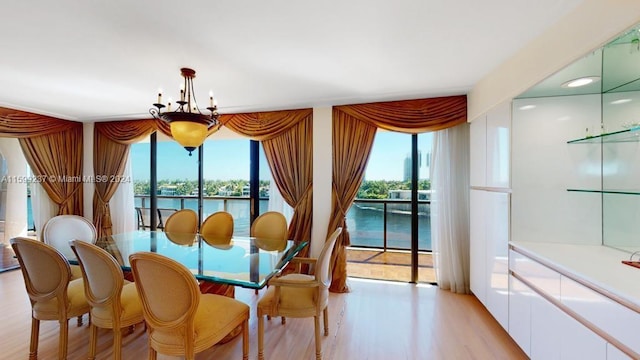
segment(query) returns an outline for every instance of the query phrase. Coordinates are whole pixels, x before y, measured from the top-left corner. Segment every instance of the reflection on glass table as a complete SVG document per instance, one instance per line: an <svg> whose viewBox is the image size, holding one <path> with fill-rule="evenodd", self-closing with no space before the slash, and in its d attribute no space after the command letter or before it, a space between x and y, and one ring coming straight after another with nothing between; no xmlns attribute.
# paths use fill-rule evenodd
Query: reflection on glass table
<svg viewBox="0 0 640 360"><path fill-rule="evenodd" d="M255 289L263 288L269 279L280 272L288 262L306 246L306 242L296 243L291 240L276 246L269 240L247 237L234 237L230 239L224 239L206 238L199 234L169 233L158 231L135 231L98 239L96 244L111 253L120 263L124 270L130 270L128 259L129 255L136 252L147 251L157 253L176 260L191 270L197 279L206 281ZM71 263L76 262L70 258Z"/></svg>

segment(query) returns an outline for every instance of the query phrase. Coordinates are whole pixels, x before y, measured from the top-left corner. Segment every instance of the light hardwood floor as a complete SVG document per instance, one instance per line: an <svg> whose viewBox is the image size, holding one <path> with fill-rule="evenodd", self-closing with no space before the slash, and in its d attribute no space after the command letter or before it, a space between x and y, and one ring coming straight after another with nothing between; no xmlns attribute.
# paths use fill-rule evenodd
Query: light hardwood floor
<svg viewBox="0 0 640 360"><path fill-rule="evenodd" d="M330 298L330 335L323 338L324 359L501 359L527 359L517 346L474 297L469 295L456 295L433 286L349 279L351 292L346 294L332 294ZM27 359L30 329L30 307L20 271L11 271L0 274L1 313L0 322L0 359ZM287 319L286 325L281 325L279 318L265 321L265 359L314 359L313 319ZM39 352L39 359L56 359L58 335L58 322L41 322ZM142 326L138 326L134 332L123 339L123 359L147 359L147 339ZM74 321L70 321L69 359L86 359L89 333L87 325L78 328ZM257 322L255 316L255 304L260 295L246 289L237 289L236 298L249 304L252 308L250 324L250 359L257 359ZM241 338L237 337L229 343L217 346L197 355L197 359L241 359ZM111 359L112 334L107 330L99 330L98 359ZM160 355L157 359L176 359Z"/></svg>

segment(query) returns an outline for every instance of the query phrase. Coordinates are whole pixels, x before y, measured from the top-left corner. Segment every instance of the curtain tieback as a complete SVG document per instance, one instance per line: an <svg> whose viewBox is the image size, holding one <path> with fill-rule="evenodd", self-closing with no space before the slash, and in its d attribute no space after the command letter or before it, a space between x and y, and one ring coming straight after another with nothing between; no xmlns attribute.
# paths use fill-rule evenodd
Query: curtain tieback
<svg viewBox="0 0 640 360"><path fill-rule="evenodd" d="M74 187L72 191L63 199L61 204L58 205L66 204L68 201L72 200L72 198L78 191L80 189L81 183L74 183L75 186ZM66 205L65 206L66 208Z"/></svg>

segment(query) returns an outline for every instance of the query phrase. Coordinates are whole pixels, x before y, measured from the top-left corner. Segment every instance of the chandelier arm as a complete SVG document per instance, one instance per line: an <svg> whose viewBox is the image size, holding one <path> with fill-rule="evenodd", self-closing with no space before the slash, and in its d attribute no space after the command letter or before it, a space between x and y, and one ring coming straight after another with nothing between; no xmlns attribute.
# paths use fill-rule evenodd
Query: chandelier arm
<svg viewBox="0 0 640 360"><path fill-rule="evenodd" d="M153 117L157 119L161 119L161 113L162 115L161 109L165 106L161 104L152 104L156 107L149 108L149 112Z"/></svg>

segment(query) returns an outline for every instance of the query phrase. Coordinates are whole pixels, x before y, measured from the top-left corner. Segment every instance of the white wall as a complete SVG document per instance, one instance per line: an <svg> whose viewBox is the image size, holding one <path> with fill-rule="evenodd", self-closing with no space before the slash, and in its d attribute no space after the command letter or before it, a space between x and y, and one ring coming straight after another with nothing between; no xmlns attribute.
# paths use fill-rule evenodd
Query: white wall
<svg viewBox="0 0 640 360"><path fill-rule="evenodd" d="M468 119L474 119L500 103L515 97L548 76L600 46L617 35L640 21L640 0L586 0L568 15L524 47L517 53L478 82L468 94Z"/></svg>
<svg viewBox="0 0 640 360"><path fill-rule="evenodd" d="M8 244L10 239L17 236L27 236L27 189L25 181L19 181L27 179L27 164L17 138L0 138L0 151L7 161L7 179L12 179L7 181L7 208L5 220L5 226L4 239L0 239L4 244Z"/></svg>
<svg viewBox="0 0 640 360"><path fill-rule="evenodd" d="M83 123L83 173L84 179L92 179L94 174L93 161L94 129L94 123ZM95 186L92 182L86 180L83 184L83 197L84 217L93 220L93 198Z"/></svg>
<svg viewBox="0 0 640 360"><path fill-rule="evenodd" d="M327 236L327 230L331 208L332 170L332 107L319 107L313 109L313 214L312 237L310 254L313 258L319 254Z"/></svg>

